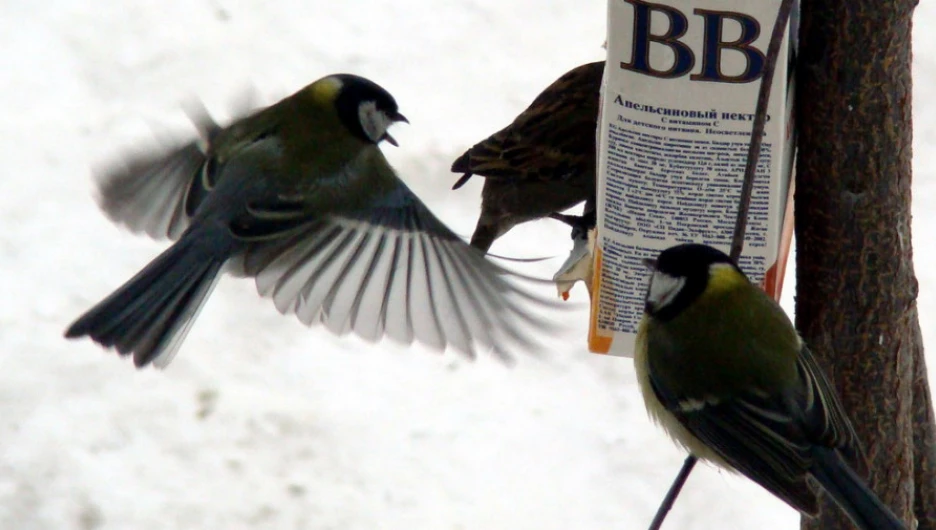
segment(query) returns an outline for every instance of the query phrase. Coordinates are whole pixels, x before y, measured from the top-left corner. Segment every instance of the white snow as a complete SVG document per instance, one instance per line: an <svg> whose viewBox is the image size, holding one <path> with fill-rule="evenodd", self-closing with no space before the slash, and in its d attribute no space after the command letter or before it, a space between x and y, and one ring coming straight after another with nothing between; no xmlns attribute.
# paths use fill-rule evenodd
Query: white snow
<svg viewBox="0 0 936 530"><path fill-rule="evenodd" d="M94 205L91 169L131 147L152 142L154 132L188 130L180 104L195 94L220 116L247 86L254 86L268 103L329 72L348 71L371 77L394 94L412 125L393 128L401 147L384 149L406 180L458 233L470 234L477 213L480 179L453 193L448 165L462 150L509 122L541 89L572 66L603 57L606 1L494 0L323 1L138 0L134 2L16 1L0 3L0 141L4 173L0 204L0 511L0 529L161 529L610 529L646 527L684 456L645 416L629 360L588 354L585 347L585 290L572 290L581 331L560 337L545 361L524 358L512 369L486 357L474 363L386 343L374 345L302 326L257 296L251 281L223 279L169 370L142 370L87 341L66 341L61 334L70 321L141 268L166 244L131 235L112 225ZM915 249L923 330L931 345L936 338L936 253L929 239L936 219L936 152L926 148L936 142L936 62L921 54L916 61ZM793 528L798 515L747 480L702 467L692 475L666 528ZM515 229L493 251L518 256L557 256L525 269L549 278L570 250L567 227L547 221ZM934 5L923 2L917 10L917 25L936 20ZM919 32L915 43L924 53L936 44L934 32ZM793 278L788 278L784 306L792 310Z"/></svg>

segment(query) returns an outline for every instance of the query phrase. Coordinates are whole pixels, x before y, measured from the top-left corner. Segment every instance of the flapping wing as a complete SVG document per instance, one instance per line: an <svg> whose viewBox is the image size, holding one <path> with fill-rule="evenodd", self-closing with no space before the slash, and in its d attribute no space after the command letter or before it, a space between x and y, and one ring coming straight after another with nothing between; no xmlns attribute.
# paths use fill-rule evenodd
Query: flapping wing
<svg viewBox="0 0 936 530"><path fill-rule="evenodd" d="M307 326L320 322L338 335L351 331L372 342L386 336L404 343L419 342L440 350L449 346L470 357L487 348L507 360L513 347L531 349L539 336L554 328L538 312L546 306L557 307L557 303L532 291L535 286L547 292L550 282L521 276L497 265L456 236L402 183L369 208L313 219L299 205L253 206L252 212L257 221L249 231L234 234L251 242L240 264L244 273L256 277L260 294L271 297L282 313L295 313Z"/></svg>
<svg viewBox="0 0 936 530"><path fill-rule="evenodd" d="M201 177L206 160L205 154L195 141L167 153L163 152L157 154L147 153L129 157L120 167L113 168L101 175L99 185L99 202L102 209L112 221L125 226L133 232L143 232L156 239L167 238L176 240L190 224L191 213L186 211L186 198L194 187L197 194L202 190Z"/></svg>
<svg viewBox="0 0 936 530"><path fill-rule="evenodd" d="M192 99L184 109L198 132L199 139L182 145L164 146L160 149L149 149L127 156L121 164L101 172L99 176L99 202L102 209L112 221L125 226L133 232L143 232L156 239L167 238L176 241L188 227L195 211L215 185L220 169L214 142L221 135L226 135L224 142L228 149L261 139L264 130L260 130L256 138L246 135L236 123L226 132L211 117L200 101ZM244 95L234 108L236 115L245 116L252 112L257 104L255 94L249 93Z"/></svg>

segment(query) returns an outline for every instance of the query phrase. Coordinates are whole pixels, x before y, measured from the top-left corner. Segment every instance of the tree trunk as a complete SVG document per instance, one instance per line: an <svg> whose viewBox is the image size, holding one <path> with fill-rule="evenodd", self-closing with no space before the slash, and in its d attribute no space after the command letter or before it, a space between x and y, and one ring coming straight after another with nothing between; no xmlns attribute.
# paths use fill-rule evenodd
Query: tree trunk
<svg viewBox="0 0 936 530"><path fill-rule="evenodd" d="M912 333L914 372L912 418L914 433L914 482L915 488L914 511L919 523L919 530L936 530L936 470L936 422L927 380L927 372L919 323L915 308L912 315L913 325Z"/></svg>
<svg viewBox="0 0 936 530"><path fill-rule="evenodd" d="M810 0L802 2L797 81L799 148L796 189L797 283L796 315L798 328L833 380L868 456L870 487L907 522L918 517L921 530L936 530L936 435L916 306L917 284L913 269L911 239L911 18L915 2L908 0ZM803 519L803 529L852 528L846 516L825 496L818 519Z"/></svg>

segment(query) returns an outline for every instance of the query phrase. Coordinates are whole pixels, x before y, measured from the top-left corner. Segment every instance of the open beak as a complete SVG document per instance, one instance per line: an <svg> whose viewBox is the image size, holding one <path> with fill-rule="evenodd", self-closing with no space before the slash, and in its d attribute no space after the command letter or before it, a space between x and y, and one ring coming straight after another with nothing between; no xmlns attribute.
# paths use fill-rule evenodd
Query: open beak
<svg viewBox="0 0 936 530"><path fill-rule="evenodd" d="M403 122L408 124L409 122L405 116L398 112L397 112L390 117L393 122ZM389 133L385 133L382 139L385 140L392 145L396 147L400 147L398 143Z"/></svg>

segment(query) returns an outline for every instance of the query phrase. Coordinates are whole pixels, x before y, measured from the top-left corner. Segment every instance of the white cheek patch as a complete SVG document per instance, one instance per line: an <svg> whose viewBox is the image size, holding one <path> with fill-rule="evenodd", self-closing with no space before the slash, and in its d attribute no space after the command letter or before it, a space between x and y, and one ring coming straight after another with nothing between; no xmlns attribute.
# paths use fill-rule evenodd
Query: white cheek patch
<svg viewBox="0 0 936 530"><path fill-rule="evenodd" d="M359 119L361 126L368 138L375 143L379 143L383 138L392 121L385 113L376 108L376 103L372 101L365 101L359 105L358 109Z"/></svg>
<svg viewBox="0 0 936 530"><path fill-rule="evenodd" d="M674 277L658 271L653 273L647 297L647 302L654 311L658 311L671 303L682 289L686 281L686 277Z"/></svg>

